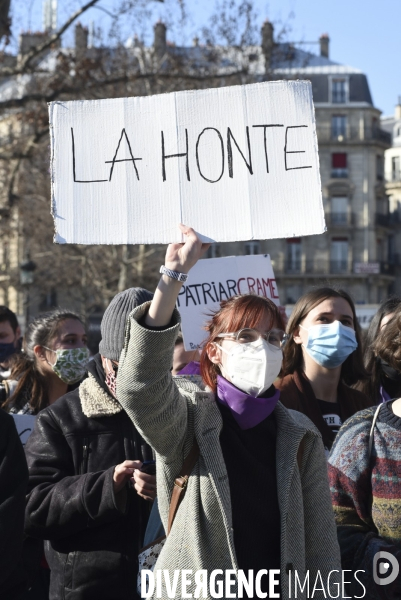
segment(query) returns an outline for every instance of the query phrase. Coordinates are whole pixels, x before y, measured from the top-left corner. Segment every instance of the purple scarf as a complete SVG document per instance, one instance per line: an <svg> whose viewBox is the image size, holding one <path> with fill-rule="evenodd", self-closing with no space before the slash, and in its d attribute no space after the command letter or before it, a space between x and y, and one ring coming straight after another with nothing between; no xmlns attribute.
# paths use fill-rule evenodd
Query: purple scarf
<svg viewBox="0 0 401 600"><path fill-rule="evenodd" d="M178 375L200 375L200 363L195 361L191 361L181 370L176 374Z"/></svg>
<svg viewBox="0 0 401 600"><path fill-rule="evenodd" d="M380 400L378 403L378 404L387 402L388 401L391 399L390 395L387 393L383 386L380 386Z"/></svg>
<svg viewBox="0 0 401 600"><path fill-rule="evenodd" d="M231 412L241 429L245 430L256 426L271 414L275 408L280 396L280 391L276 389L276 393L271 398L255 397L247 394L232 384L220 375L217 375L217 398L220 403L230 408Z"/></svg>

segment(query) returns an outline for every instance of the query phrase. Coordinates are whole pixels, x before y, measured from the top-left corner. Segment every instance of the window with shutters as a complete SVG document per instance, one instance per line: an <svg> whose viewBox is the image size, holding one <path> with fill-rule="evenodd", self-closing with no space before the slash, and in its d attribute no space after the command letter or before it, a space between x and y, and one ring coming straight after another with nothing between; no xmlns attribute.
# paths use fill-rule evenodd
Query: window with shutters
<svg viewBox="0 0 401 600"><path fill-rule="evenodd" d="M332 103L347 103L347 79L332 79Z"/></svg>
<svg viewBox="0 0 401 600"><path fill-rule="evenodd" d="M348 271L348 263L349 245L348 238L344 238L333 238L331 243L330 262L330 271L333 273L344 273Z"/></svg>
<svg viewBox="0 0 401 600"><path fill-rule="evenodd" d="M248 255L255 255L260 253L260 242L256 241L250 241L245 244L245 254Z"/></svg>
<svg viewBox="0 0 401 600"><path fill-rule="evenodd" d="M331 198L331 224L336 225L344 225L348 223L348 198L343 196L336 196Z"/></svg>
<svg viewBox="0 0 401 600"><path fill-rule="evenodd" d="M332 153L332 163L331 176L334 178L344 178L348 177L347 158L347 153Z"/></svg>
<svg viewBox="0 0 401 600"><path fill-rule="evenodd" d="M343 115L332 115L332 138L336 140L342 141L346 136L347 122L347 116Z"/></svg>
<svg viewBox="0 0 401 600"><path fill-rule="evenodd" d="M287 239L286 250L287 257L286 272L301 272L301 260L302 256L301 245L301 238L291 238Z"/></svg>

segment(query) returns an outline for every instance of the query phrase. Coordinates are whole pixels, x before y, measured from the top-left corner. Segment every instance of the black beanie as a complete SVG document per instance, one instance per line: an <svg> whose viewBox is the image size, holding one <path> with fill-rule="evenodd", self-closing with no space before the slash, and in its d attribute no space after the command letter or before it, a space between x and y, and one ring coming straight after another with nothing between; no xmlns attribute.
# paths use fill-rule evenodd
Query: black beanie
<svg viewBox="0 0 401 600"><path fill-rule="evenodd" d="M148 301L152 300L154 294L143 288L130 288L116 295L107 308L103 316L101 323L101 334L102 338L99 345L99 353L110 360L118 361L124 345L125 332L127 319L132 310L138 306Z"/></svg>

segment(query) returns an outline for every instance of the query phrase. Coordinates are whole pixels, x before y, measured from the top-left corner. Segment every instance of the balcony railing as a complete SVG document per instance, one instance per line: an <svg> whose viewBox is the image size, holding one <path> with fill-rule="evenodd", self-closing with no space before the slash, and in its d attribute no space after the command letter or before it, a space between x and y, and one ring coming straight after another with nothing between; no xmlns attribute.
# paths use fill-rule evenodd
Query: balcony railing
<svg viewBox="0 0 401 600"><path fill-rule="evenodd" d="M335 274L347 273L349 269L349 264L348 260L330 260L330 273Z"/></svg>
<svg viewBox="0 0 401 600"><path fill-rule="evenodd" d="M391 146L392 142L392 138L391 133L386 131L379 128L374 128L372 131L372 139L382 142Z"/></svg>
<svg viewBox="0 0 401 600"><path fill-rule="evenodd" d="M390 224L390 215L388 214L384 214L376 213L375 216L375 224L378 225L386 227Z"/></svg>
<svg viewBox="0 0 401 600"><path fill-rule="evenodd" d="M301 273L302 271L302 262L299 258L299 260L287 260L285 264L285 272L290 274L293 273Z"/></svg>
<svg viewBox="0 0 401 600"><path fill-rule="evenodd" d="M380 261L380 273L384 274L393 275L395 274L396 266L398 265L387 262L382 261L381 263Z"/></svg>
<svg viewBox="0 0 401 600"><path fill-rule="evenodd" d="M397 212L387 213L389 214L376 213L375 216L375 224L380 226L387 227L393 227L400 224L400 214Z"/></svg>
<svg viewBox="0 0 401 600"><path fill-rule="evenodd" d="M329 275L360 276L374 276L379 274L390 275L394 275L397 267L401 266L401 261L399 255L394 255L387 261L382 261L362 262L358 261L352 262L348 260L330 260L320 259L301 261L303 260L287 260L283 262L278 260L273 261L273 266L275 274L280 276L290 275L309 276L324 277Z"/></svg>
<svg viewBox="0 0 401 600"><path fill-rule="evenodd" d="M348 142L375 141L383 143L390 147L392 142L391 133L383 130L377 127L357 127L347 125L345 128L336 126L322 125L317 125L317 134L319 142L337 142L341 143Z"/></svg>
<svg viewBox="0 0 401 600"><path fill-rule="evenodd" d="M326 224L331 227L346 227L355 224L356 219L354 213L344 212L334 212L330 213L326 213L325 216Z"/></svg>
<svg viewBox="0 0 401 600"><path fill-rule="evenodd" d="M357 223L361 224L362 214L358 213L345 212L331 213L327 212L325 215L326 224L331 228L341 228L355 226ZM385 213L387 214L379 213L374 213L374 225L391 228L401 225L401 216L399 212ZM370 220L369 218L369 223L373 224Z"/></svg>
<svg viewBox="0 0 401 600"><path fill-rule="evenodd" d="M385 180L388 182L400 182L401 180L401 170L394 170L385 174Z"/></svg>
<svg viewBox="0 0 401 600"><path fill-rule="evenodd" d="M331 171L331 177L334 178L348 178L348 169L346 168L332 168Z"/></svg>

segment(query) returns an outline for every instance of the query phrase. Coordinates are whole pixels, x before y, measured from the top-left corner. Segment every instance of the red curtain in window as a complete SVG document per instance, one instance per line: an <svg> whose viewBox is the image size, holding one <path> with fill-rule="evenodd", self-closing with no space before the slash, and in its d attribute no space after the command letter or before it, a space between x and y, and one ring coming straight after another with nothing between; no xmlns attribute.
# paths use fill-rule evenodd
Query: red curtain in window
<svg viewBox="0 0 401 600"><path fill-rule="evenodd" d="M344 169L347 168L347 154L345 153L333 153L332 156L332 168L340 168Z"/></svg>

